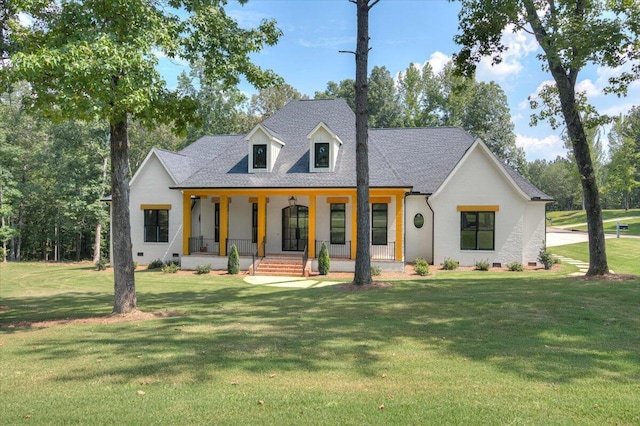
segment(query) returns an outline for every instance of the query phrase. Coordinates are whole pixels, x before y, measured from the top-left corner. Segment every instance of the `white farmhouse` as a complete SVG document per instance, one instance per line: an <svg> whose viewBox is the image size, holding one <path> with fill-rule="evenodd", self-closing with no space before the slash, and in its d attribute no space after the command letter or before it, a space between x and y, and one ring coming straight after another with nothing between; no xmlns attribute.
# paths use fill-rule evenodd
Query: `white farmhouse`
<svg viewBox="0 0 640 426"><path fill-rule="evenodd" d="M130 206L134 260L144 265L156 259L180 259L185 270L208 263L219 269L226 269L226 257L232 244L238 248L244 269L256 266L264 257L290 255L308 258L310 268L316 268L315 259L323 242L328 246L333 271L352 271L355 263L356 235L355 114L343 100L304 100L290 102L247 134L203 137L179 152L152 149L131 181ZM473 138L460 128L369 129L371 240L372 263L385 270L402 270L405 263L421 257L433 264L441 264L446 257L457 260L463 265L472 265L480 259L499 264L514 262L533 264L545 239L545 204L553 200L495 157L481 140Z"/></svg>

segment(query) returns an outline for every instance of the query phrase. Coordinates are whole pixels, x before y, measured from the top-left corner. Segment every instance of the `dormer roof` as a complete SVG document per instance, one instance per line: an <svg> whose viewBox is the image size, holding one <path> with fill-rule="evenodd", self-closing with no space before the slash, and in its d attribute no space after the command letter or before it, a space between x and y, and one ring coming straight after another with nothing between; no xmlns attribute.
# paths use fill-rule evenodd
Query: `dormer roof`
<svg viewBox="0 0 640 426"><path fill-rule="evenodd" d="M307 136L307 139L311 139L318 131L318 130L323 129L330 135L332 139L339 143L341 146L343 143L339 136L327 125L323 122L321 120Z"/></svg>
<svg viewBox="0 0 640 426"><path fill-rule="evenodd" d="M269 140L277 143L283 146L285 145L285 143L282 136L281 136L276 132L261 123L259 123L248 133L245 139L250 142L252 138L256 132L261 131L269 138Z"/></svg>

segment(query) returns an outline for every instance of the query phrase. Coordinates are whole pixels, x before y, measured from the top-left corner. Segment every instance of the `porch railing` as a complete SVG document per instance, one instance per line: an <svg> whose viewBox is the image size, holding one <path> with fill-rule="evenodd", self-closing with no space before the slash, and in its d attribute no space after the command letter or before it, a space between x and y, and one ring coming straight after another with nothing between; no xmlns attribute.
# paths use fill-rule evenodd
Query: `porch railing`
<svg viewBox="0 0 640 426"><path fill-rule="evenodd" d="M387 245L372 245L370 248L371 260L395 260L395 242L388 242Z"/></svg>
<svg viewBox="0 0 640 426"><path fill-rule="evenodd" d="M219 253L219 243L212 238L204 238L202 235L197 237L189 237L189 254L202 253L208 253L216 255L220 254Z"/></svg>
<svg viewBox="0 0 640 426"><path fill-rule="evenodd" d="M334 244L328 243L324 241L328 251L330 258L344 258L349 259L351 255L351 241L347 241L343 244ZM323 241L315 240L315 248L316 258L319 254Z"/></svg>
<svg viewBox="0 0 640 426"><path fill-rule="evenodd" d="M256 252L257 248L257 244L253 243L251 239L227 239L226 242L227 253L229 253L232 245L235 245L237 249L240 256L252 256Z"/></svg>

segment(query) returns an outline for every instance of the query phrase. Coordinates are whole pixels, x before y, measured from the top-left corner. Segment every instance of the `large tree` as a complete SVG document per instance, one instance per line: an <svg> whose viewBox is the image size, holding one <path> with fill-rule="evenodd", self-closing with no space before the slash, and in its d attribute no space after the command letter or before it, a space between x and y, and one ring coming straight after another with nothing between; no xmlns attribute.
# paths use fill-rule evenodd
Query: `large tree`
<svg viewBox="0 0 640 426"><path fill-rule="evenodd" d="M130 117L152 127L159 123L171 123L180 128L195 115L196 103L193 98L167 89L166 84L156 67L159 55L202 63L204 78L214 81L221 80L230 85L237 84L242 74L252 83L262 86L272 82L275 75L262 70L251 62L249 56L267 44L275 44L280 34L273 21L265 21L256 29L242 29L225 11L226 0L170 0L163 2L152 0L122 0L118 1L86 0L47 1L43 0L14 0L18 8L32 22L25 26L14 16L10 23L11 66L2 68L12 79L29 81L32 94L27 98L31 105L51 117L59 119L74 117L89 121L101 119L109 123L111 159L114 283L114 313L125 313L137 309L133 260L131 249L129 207L129 152L128 123Z"/></svg>
<svg viewBox="0 0 640 426"><path fill-rule="evenodd" d="M356 216L357 230L356 257L354 279L354 285L364 285L372 283L370 247L370 222L369 189L368 136L368 83L367 78L369 43L368 17L370 9L380 0L350 0L357 5L357 41L355 55L356 64L355 83L356 145L356 160L357 212Z"/></svg>
<svg viewBox="0 0 640 426"><path fill-rule="evenodd" d="M462 4L459 26L460 34L455 37L455 41L463 46L456 58L456 62L460 69L469 74L483 57L490 56L495 64L501 61L501 55L507 48L502 42L502 33L508 29L528 31L534 35L542 50L539 56L543 62L543 68L551 74L556 85L550 96L544 99L547 110L543 117L561 116L570 140L581 179L588 226L590 263L587 276L607 274L608 270L599 192L584 125L581 115L587 107L583 94L576 94L576 85L579 74L588 63L615 68L631 64L631 69L610 80L610 89L625 94L629 83L640 76L640 24L640 3L634 0L505 0L497 1L475 0L460 0Z"/></svg>

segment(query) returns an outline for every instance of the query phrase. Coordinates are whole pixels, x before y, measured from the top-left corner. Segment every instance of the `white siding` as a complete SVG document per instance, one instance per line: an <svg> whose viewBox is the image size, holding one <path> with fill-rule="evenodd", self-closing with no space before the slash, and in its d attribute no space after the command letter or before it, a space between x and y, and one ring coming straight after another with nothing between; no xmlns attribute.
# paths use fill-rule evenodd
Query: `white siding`
<svg viewBox="0 0 640 426"><path fill-rule="evenodd" d="M479 144L468 155L455 173L441 190L430 201L434 211L434 231L435 243L434 264L440 264L447 257L457 260L463 265L472 265L479 260L487 260L492 263L524 262L523 249L523 232L527 232L530 240L539 234L538 227L533 224L538 220L533 217L540 214L544 222L544 209L531 209L532 217L527 219L529 224L525 227L525 210L530 203L516 189ZM499 211L495 212L495 250L460 250L460 214L457 210L457 205L499 205ZM527 243L527 252L535 250L534 241Z"/></svg>
<svg viewBox="0 0 640 426"><path fill-rule="evenodd" d="M545 203L541 202L529 202L526 206L524 212L523 243L523 258L522 263L526 265L531 262L537 262L537 257L541 247L546 240Z"/></svg>
<svg viewBox="0 0 640 426"><path fill-rule="evenodd" d="M141 170L137 173L135 181L130 190L130 203L131 235L133 251L133 260L144 266L155 259L169 260L174 258L173 253L182 254L182 215L182 195L180 191L167 189L175 184L155 155L152 155ZM169 213L169 243L144 243L144 211L140 209L142 204L171 204L171 209Z"/></svg>
<svg viewBox="0 0 640 426"><path fill-rule="evenodd" d="M405 247L406 251L405 258L407 262L412 262L417 258L423 258L429 262L433 262L433 228L432 213L427 203L425 195L411 195L406 197L406 212L405 216L406 234L406 243ZM419 229L414 226L414 218L419 212L424 218L424 223L423 227Z"/></svg>

